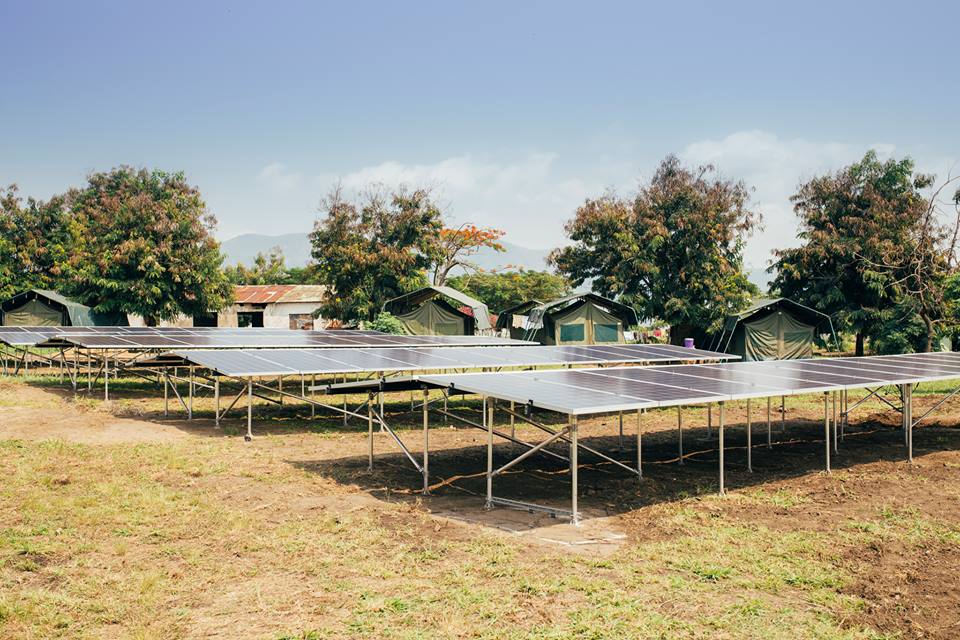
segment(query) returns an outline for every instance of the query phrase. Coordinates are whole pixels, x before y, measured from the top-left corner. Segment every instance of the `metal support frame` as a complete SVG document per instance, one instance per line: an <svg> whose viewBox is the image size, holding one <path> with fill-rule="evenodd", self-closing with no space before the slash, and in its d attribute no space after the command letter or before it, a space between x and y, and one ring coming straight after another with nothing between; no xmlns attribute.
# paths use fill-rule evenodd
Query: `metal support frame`
<svg viewBox="0 0 960 640"><path fill-rule="evenodd" d="M830 392L824 392L823 396L824 418L825 455L825 469L827 473L831 473L831 462L830 458L831 448L830 418L829 407L829 400Z"/></svg>
<svg viewBox="0 0 960 640"><path fill-rule="evenodd" d="M786 422L785 418L786 414L785 409L785 396L781 396L781 405L780 409L781 415L781 433L786 435Z"/></svg>
<svg viewBox="0 0 960 640"><path fill-rule="evenodd" d="M753 473L752 462L752 434L753 430L752 425L751 404L751 400L747 398L746 405L746 419L747 441L747 468L749 473Z"/></svg>
<svg viewBox="0 0 960 640"><path fill-rule="evenodd" d="M766 418L767 436L767 449L772 449L772 431L771 414L772 398L767 396Z"/></svg>
<svg viewBox="0 0 960 640"><path fill-rule="evenodd" d="M839 436L838 419L837 392L835 391L831 393L832 418L833 438L833 453L838 455Z"/></svg>
<svg viewBox="0 0 960 640"><path fill-rule="evenodd" d="M678 440L678 464L682 465L684 464L683 443L682 420L682 409L679 405L677 408L677 418Z"/></svg>
<svg viewBox="0 0 960 640"><path fill-rule="evenodd" d="M902 388L904 405L903 416L903 420L905 431L905 436L907 451L908 461L912 466L913 462L913 428L915 423L912 418L912 385L906 383Z"/></svg>
<svg viewBox="0 0 960 640"><path fill-rule="evenodd" d="M610 463L623 469L631 474L639 473L637 470L589 446L580 443L578 448L588 452ZM533 419L518 412L514 412L515 417L528 424L552 436L559 432ZM569 443L571 439L567 436L560 439L563 441Z"/></svg>
<svg viewBox="0 0 960 640"><path fill-rule="evenodd" d="M429 495L429 389L425 386L423 389L422 417L423 425L423 460L422 464L423 486L422 494Z"/></svg>
<svg viewBox="0 0 960 640"><path fill-rule="evenodd" d="M725 495L724 468L724 439L725 403L720 400L719 405L718 443L719 453L719 495Z"/></svg>

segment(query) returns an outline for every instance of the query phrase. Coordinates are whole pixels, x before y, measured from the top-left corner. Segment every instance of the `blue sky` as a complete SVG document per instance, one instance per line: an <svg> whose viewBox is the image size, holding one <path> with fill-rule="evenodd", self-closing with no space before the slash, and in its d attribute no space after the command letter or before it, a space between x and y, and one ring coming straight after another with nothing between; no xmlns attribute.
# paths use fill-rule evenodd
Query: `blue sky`
<svg viewBox="0 0 960 640"><path fill-rule="evenodd" d="M441 2L231 2L0 2L0 183L18 183L25 194L45 197L81 182L88 172L128 164L186 171L220 221L221 239L246 232L281 233L310 230L320 198L340 179L349 190L371 182L424 184L435 188L453 220L502 227L514 243L544 249L564 242L562 225L581 201L610 187L627 194L671 151L690 163L713 162L726 174L755 186L754 205L767 216L766 230L749 241L748 262L762 266L773 247L794 243L795 222L787 199L800 179L848 163L873 146L885 154L914 156L921 168L942 175L960 170L960 87L956 62L960 3L797 3Z"/></svg>

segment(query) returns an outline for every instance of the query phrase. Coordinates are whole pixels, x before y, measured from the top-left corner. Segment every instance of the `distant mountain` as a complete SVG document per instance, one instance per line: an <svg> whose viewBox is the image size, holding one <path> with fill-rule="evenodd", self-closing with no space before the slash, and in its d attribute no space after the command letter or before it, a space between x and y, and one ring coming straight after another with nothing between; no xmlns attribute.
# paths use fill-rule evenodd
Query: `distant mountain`
<svg viewBox="0 0 960 640"><path fill-rule="evenodd" d="M489 249L483 249L470 260L484 270L504 270L509 267L516 268L523 268L529 270L547 270L546 260L549 250L527 248L507 242L500 241L506 251L500 252Z"/></svg>
<svg viewBox="0 0 960 640"><path fill-rule="evenodd" d="M310 261L310 243L306 234L293 233L273 236L257 234L244 234L223 242L220 247L226 256L226 264L252 263L258 253L267 253L274 247L280 247L285 257L287 265L293 267L303 267ZM501 253L486 248L471 259L484 270L504 270L509 266L535 270L543 270L547 268L545 258L550 251L526 248L507 242L501 242L506 250Z"/></svg>

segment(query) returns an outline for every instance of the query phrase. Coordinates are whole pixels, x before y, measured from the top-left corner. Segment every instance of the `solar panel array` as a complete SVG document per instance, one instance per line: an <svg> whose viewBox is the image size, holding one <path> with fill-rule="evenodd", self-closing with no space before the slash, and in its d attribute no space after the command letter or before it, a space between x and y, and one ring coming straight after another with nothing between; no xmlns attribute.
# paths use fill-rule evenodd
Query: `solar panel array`
<svg viewBox="0 0 960 640"><path fill-rule="evenodd" d="M445 347L339 349L334 352L314 349L292 350L239 350L227 351L181 350L139 362L138 366L170 366L192 364L232 377L299 375L321 375L355 373L542 366L574 364L649 363L687 361L691 360L718 361L733 359L737 356L669 345L624 345L610 346L531 346L520 349L512 347L488 347L484 349Z"/></svg>
<svg viewBox="0 0 960 640"><path fill-rule="evenodd" d="M691 365L664 366L649 368L616 368L526 372L431 375L420 377L421 381L438 386L525 404L562 413L581 415L786 395L792 395L901 384L960 379L960 353L927 353L903 355Z"/></svg>
<svg viewBox="0 0 960 640"><path fill-rule="evenodd" d="M202 327L187 328L165 327L0 327L0 341L15 347L78 347L82 348L137 351L160 349L193 348L328 348L418 346L455 346L530 345L525 341L483 336L403 336L386 334L374 331L347 330L308 331L265 328L238 328Z"/></svg>

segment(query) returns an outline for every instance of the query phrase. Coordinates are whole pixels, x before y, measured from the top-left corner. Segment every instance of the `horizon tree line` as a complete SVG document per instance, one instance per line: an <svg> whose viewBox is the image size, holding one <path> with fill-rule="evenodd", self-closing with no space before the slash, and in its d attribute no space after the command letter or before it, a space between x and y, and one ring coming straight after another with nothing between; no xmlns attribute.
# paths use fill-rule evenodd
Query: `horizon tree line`
<svg viewBox="0 0 960 640"><path fill-rule="evenodd" d="M54 288L100 311L140 314L150 322L221 309L232 302L232 284L314 283L328 285L332 293L318 312L349 323L375 321L386 300L421 286L448 284L486 301L497 311L527 299L554 299L589 281L592 291L633 305L641 317L669 323L674 339L717 332L725 319L761 292L743 273L743 251L747 237L762 229L762 215L750 205L751 189L741 180L725 179L713 165L686 167L674 156L667 156L633 196L623 197L611 191L584 201L564 227L571 244L553 250L547 260L555 273L517 269L485 273L470 260L481 250L503 251L503 231L469 224L449 226L430 189L373 185L351 200L338 185L322 202L310 236L312 261L305 267L287 267L279 247L258 255L252 265L227 266L214 233L216 222L196 188L180 173L122 167L89 175L86 184L45 201L21 197L15 185L0 190L0 297L28 288ZM937 336L949 335L960 325L957 244L960 233L960 193L955 175L937 184L935 176L918 173L911 158L881 160L873 150L855 163L801 183L791 198L799 223L800 246L774 251L769 293L791 298L834 317L838 330L853 335L856 354L863 354L867 340L876 351L932 350Z"/></svg>

